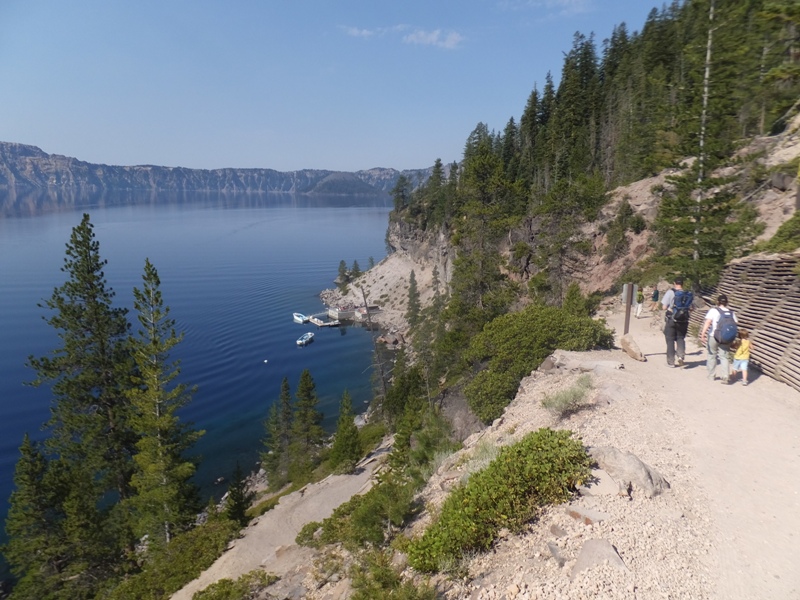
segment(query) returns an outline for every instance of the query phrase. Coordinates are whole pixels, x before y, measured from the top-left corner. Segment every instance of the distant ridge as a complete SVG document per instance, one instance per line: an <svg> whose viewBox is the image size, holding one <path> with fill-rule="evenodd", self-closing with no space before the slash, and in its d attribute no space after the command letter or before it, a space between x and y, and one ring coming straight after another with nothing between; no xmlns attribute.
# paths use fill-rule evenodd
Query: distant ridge
<svg viewBox="0 0 800 600"><path fill-rule="evenodd" d="M0 142L0 191L60 190L74 192L133 191L262 193L285 193L311 195L376 195L389 193L402 174L416 185L429 177L431 168L400 171L389 168L377 168L353 172L306 169L297 171L282 172L271 169L245 169L229 168L209 170L147 165L131 166L114 166L95 164L56 154L49 154L34 146L9 142Z"/></svg>

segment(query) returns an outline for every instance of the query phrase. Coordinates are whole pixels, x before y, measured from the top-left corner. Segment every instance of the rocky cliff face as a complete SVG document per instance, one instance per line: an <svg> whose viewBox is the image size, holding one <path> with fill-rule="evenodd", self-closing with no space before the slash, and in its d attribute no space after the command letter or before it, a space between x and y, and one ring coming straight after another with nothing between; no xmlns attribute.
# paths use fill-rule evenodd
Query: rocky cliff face
<svg viewBox="0 0 800 600"><path fill-rule="evenodd" d="M208 170L146 165L136 166L113 166L88 163L74 158L46 153L37 147L16 143L0 142L0 189L18 192L28 190L86 192L111 191L227 192L347 195L376 195L390 192L399 177L404 174L412 181L425 181L431 169L401 171L383 168L352 172L305 169L300 171L282 172L270 169L241 169L231 168Z"/></svg>

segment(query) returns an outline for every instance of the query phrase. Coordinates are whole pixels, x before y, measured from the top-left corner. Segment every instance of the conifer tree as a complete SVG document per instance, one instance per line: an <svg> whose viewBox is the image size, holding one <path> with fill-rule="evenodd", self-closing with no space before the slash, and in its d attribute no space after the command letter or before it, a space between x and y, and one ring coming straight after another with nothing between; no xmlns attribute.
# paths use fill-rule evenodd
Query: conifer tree
<svg viewBox="0 0 800 600"><path fill-rule="evenodd" d="M197 466L195 462L184 455L203 433L192 430L180 421L177 411L189 403L194 390L182 383L173 383L180 372L178 361L169 361L169 353L184 337L175 333L175 321L169 315L169 307L164 307L157 270L147 258L145 262L142 289L134 288L134 304L140 326L139 337L131 340L131 348L138 371L134 381L137 385L128 394L133 406L132 426L139 438L135 455L136 471L131 479L137 495L132 499L135 516L134 530L138 537L147 534L151 544L168 544L174 535L192 523L200 507L196 487L190 482Z"/></svg>
<svg viewBox="0 0 800 600"><path fill-rule="evenodd" d="M269 416L265 425L266 429L266 436L265 443L266 451L262 455L262 465L266 471L269 484L272 489L279 489L288 481L289 473L289 447L291 440L292 423L293 419L290 388L288 378L284 377L282 381L280 395L277 403L273 403L270 408Z"/></svg>
<svg viewBox="0 0 800 600"><path fill-rule="evenodd" d="M329 459L331 467L338 472L348 473L352 471L357 463L361 459L363 451L358 429L355 424L351 398L349 392L344 390L340 404L337 427Z"/></svg>
<svg viewBox="0 0 800 600"><path fill-rule="evenodd" d="M309 370L305 369L301 374L296 394L296 401L294 408L292 427L292 437L290 445L290 479L296 483L310 475L315 465L319 450L324 439L324 431L321 426L323 415L317 410L318 400L315 384Z"/></svg>
<svg viewBox="0 0 800 600"><path fill-rule="evenodd" d="M132 457L137 439L130 426L131 406L126 396L132 371L127 345L128 325L126 309L112 307L114 292L107 286L103 269L107 262L101 258L89 215L84 213L81 224L73 229L62 270L69 277L43 305L55 313L45 321L58 331L63 344L49 356L39 358L29 357L29 365L38 373L33 385L49 382L54 396L48 428L51 434L46 444L50 452L70 462L80 462L95 473L100 494L113 489L123 498L130 496L130 479L133 469Z"/></svg>
<svg viewBox="0 0 800 600"><path fill-rule="evenodd" d="M358 278L361 274L361 270L359 264L357 260L354 260L351 269L351 278L353 279Z"/></svg>
<svg viewBox="0 0 800 600"><path fill-rule="evenodd" d="M48 356L37 358L30 356L28 363L37 373L33 385L49 383L53 398L42 455L47 461L41 480L45 504L24 505L25 493L12 497L12 513L30 512L29 517L48 526L44 529L19 528L12 522L13 538L9 543L10 554L18 559L21 555L15 548L33 547L45 540L46 549L33 559L37 564L21 561L13 567L24 583L15 597L54 597L75 598L92 597L107 579L114 577L132 549L133 541L127 515L113 503L130 497L134 455L137 436L131 425L132 410L127 394L131 387L134 368L129 352L127 310L111 306L114 294L106 284L103 268L107 262L101 258L88 213L84 214L81 223L73 229L62 268L68 279L42 306L53 312L45 321L57 331L62 344ZM23 442L22 470L28 470L40 462Z"/></svg>
<svg viewBox="0 0 800 600"><path fill-rule="evenodd" d="M250 519L247 512L254 497L254 493L250 490L245 476L238 461L237 462L231 480L225 505L225 514L228 519L237 523L241 527L245 527L248 523Z"/></svg>
<svg viewBox="0 0 800 600"><path fill-rule="evenodd" d="M407 305L406 318L410 326L413 327L419 322L421 306L420 305L420 295L417 284L414 270L412 270L409 277L408 300Z"/></svg>

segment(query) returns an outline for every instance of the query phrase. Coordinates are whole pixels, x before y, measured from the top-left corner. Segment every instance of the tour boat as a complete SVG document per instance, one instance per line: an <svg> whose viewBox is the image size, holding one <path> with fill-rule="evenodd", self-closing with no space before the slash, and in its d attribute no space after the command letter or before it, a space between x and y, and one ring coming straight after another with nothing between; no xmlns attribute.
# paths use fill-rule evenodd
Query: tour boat
<svg viewBox="0 0 800 600"><path fill-rule="evenodd" d="M304 346L308 344L313 341L314 336L314 332L307 332L302 335L297 341L297 346Z"/></svg>

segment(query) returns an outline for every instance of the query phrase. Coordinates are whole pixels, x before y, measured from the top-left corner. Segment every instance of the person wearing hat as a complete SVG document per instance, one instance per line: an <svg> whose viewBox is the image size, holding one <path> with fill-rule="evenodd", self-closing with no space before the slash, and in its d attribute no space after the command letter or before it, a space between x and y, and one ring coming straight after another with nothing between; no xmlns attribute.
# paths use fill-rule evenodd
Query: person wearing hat
<svg viewBox="0 0 800 600"><path fill-rule="evenodd" d="M681 315L676 315L675 304L676 293L686 294L691 292L683 292L683 277L674 277L674 286L665 293L662 299L662 306L666 312L664 332L667 347L666 356L668 365L672 367L683 367L685 358L685 337L687 333L689 323L688 314L683 319Z"/></svg>

